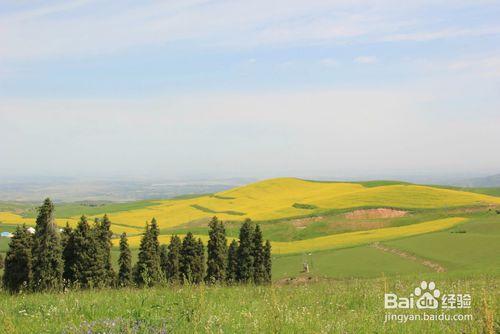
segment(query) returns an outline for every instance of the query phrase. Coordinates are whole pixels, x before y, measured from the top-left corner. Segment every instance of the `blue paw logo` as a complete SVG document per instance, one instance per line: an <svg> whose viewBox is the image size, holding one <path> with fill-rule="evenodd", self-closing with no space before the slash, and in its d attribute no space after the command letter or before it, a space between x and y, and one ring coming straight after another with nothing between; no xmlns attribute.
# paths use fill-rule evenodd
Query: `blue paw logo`
<svg viewBox="0 0 500 334"><path fill-rule="evenodd" d="M439 290L436 288L435 283L431 281L431 282L427 283L426 281L422 281L419 287L415 288L414 293L415 297L417 297L416 304L417 309L436 309L439 307L439 303L438 299L441 294Z"/></svg>

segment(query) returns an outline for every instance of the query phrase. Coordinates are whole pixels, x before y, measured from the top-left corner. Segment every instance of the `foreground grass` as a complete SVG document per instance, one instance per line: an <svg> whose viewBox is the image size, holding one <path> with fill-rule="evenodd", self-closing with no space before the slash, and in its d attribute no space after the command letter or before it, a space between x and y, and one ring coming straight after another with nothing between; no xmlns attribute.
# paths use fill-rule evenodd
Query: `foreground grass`
<svg viewBox="0 0 500 334"><path fill-rule="evenodd" d="M241 286L237 287L165 287L139 290L133 289L88 291L78 291L61 294L27 294L15 296L0 293L0 333L206 333L491 333L499 329L497 320L499 311L498 298L500 278L485 277L455 280L447 279L435 281L442 292L468 293L472 294L472 308L465 311L448 311L452 314L460 312L472 314L474 319L470 321L416 321L404 323L392 322L384 323L383 295L385 291L407 296L424 277L416 278L325 281L303 285L268 286L264 287Z"/></svg>

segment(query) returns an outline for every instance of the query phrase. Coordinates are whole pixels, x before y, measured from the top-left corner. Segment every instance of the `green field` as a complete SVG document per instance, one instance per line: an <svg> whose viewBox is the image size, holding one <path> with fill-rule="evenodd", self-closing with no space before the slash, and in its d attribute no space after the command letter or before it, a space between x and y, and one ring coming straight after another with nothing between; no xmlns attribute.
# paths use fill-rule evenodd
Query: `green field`
<svg viewBox="0 0 500 334"><path fill-rule="evenodd" d="M500 275L500 221L496 216L490 215L484 217L473 219L469 222L448 230L400 239L383 243L393 248L405 251L416 256L418 260L430 260L445 268L445 272L440 276L455 275L475 275L485 273ZM275 279L301 276L302 262L307 262L310 267L310 275L314 276L340 278L349 277L377 277L381 275L390 276L424 272L434 272L417 261L412 260L376 249L370 245L356 247L298 254L275 256L273 271Z"/></svg>

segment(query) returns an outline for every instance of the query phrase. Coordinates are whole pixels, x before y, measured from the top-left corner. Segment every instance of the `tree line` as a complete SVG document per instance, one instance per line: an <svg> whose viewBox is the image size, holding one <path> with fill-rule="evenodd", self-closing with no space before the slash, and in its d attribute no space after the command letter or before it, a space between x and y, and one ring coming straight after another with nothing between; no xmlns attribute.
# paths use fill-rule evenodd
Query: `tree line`
<svg viewBox="0 0 500 334"><path fill-rule="evenodd" d="M147 224L139 246L137 262L132 266L132 256L126 233L121 234L119 245L118 272L113 268L111 255L112 243L111 221L106 215L90 224L85 216L81 217L76 227L72 229L67 223L60 233L54 219L54 204L47 198L39 209L34 234L30 234L25 225L18 226L9 243L9 248L4 261L0 261L4 266L3 287L10 292L29 291L58 291L65 288L91 288L136 286L141 287L163 283L180 284L237 284L241 283L266 284L271 282L271 245L269 241L264 242L260 226L247 219L240 228L239 241L234 240L228 245L224 223L213 216L209 224L209 238L206 249L201 239L197 240L190 231L183 239L173 234L168 245L161 245L159 241L160 232L156 219Z"/></svg>

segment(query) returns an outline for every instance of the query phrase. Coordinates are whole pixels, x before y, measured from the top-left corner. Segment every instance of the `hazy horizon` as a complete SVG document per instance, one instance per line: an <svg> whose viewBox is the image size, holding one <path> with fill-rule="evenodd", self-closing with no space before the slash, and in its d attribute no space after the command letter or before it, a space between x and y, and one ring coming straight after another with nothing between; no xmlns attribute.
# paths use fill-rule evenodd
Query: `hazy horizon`
<svg viewBox="0 0 500 334"><path fill-rule="evenodd" d="M21 2L6 0L0 6L0 178L154 178L173 179L266 178L282 176L342 179L404 179L411 175L423 178L485 176L499 173L500 108L500 3L496 1L415 1L410 4L391 1L275 1L234 2L193 0L185 2L75 1Z"/></svg>

